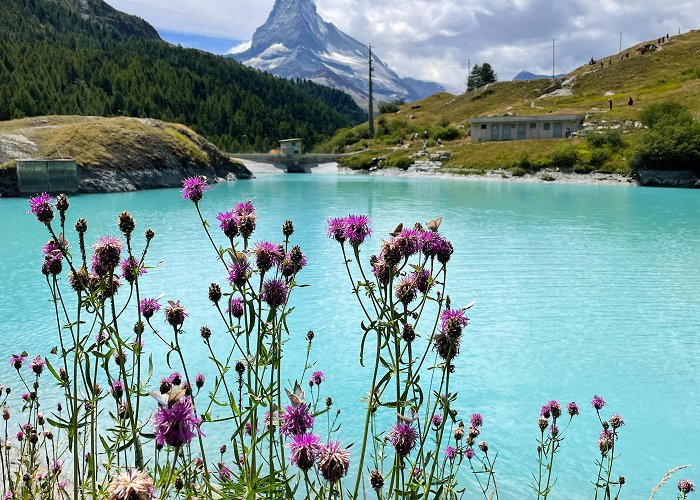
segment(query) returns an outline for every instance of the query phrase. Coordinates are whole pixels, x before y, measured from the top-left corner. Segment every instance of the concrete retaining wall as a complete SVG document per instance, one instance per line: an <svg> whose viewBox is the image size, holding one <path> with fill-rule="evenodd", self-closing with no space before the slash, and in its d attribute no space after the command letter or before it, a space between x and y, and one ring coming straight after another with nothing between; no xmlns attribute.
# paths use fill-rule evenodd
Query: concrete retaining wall
<svg viewBox="0 0 700 500"><path fill-rule="evenodd" d="M21 194L34 194L43 192L52 193L74 193L78 191L77 167L75 160L65 159L67 160L17 160L17 175L19 190Z"/></svg>

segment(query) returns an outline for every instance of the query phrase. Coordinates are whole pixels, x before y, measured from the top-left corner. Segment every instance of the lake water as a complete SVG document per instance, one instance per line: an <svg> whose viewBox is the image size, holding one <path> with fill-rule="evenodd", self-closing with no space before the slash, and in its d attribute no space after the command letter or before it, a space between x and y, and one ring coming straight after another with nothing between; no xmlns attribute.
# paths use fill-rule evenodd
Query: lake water
<svg viewBox="0 0 700 500"><path fill-rule="evenodd" d="M325 218L356 213L371 214L376 235L367 243L366 256L377 249L381 237L398 225L444 216L441 231L454 243L455 252L449 266L448 292L457 305L476 300L453 378L461 417L480 410L485 419L482 436L499 455L497 469L502 499L531 498L528 488L536 465L537 416L541 405L551 399L579 402L582 412L569 429L555 469L559 477L553 499L592 498L599 424L588 401L599 393L609 402L603 413L620 412L625 419L615 473L627 476L622 498L648 498L649 492L669 468L685 464L700 466L700 265L700 195L697 191L615 187L463 182L449 179L319 175L266 175L254 180L219 185L207 193L201 208L210 219L245 196L255 199L260 219L254 240L281 239L281 223L288 218L295 220L295 238L310 259L299 280L312 286L296 291L286 360L290 377L298 375L305 350L305 332L312 328L317 334L311 357L327 375L321 395L332 395L342 420L341 438L346 442L359 438L363 411L359 400L368 389L371 372L358 368L360 311L350 294L338 245L325 237ZM114 222L119 211L130 210L136 218L139 237L147 226L155 230L150 262L163 262L143 279L144 294L182 300L189 312L184 339L189 360L206 359L198 328L204 324L219 327L206 296L209 282L226 283L190 203L182 200L177 189L73 197L68 221L88 217L90 242L102 233L118 234ZM45 354L56 342L48 291L39 270L46 231L27 214L27 200L1 199L0 204L0 259L3 275L0 284L0 356L21 350ZM675 498L675 483L681 477L700 478L696 468L681 472L656 498ZM17 386L14 372L2 362L0 383ZM470 475L465 481L475 499L476 486ZM213 381L213 367L200 368ZM156 377L167 375L166 367L158 366ZM145 337L149 346L156 346L156 339Z"/></svg>

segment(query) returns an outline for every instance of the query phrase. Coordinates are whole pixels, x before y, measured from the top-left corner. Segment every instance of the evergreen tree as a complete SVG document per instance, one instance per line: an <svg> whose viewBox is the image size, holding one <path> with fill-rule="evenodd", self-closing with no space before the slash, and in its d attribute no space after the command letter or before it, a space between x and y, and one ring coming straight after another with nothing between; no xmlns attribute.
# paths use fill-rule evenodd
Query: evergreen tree
<svg viewBox="0 0 700 500"><path fill-rule="evenodd" d="M481 65L477 64L473 67L467 79L467 91L471 91L488 84L497 82L497 76L491 65L487 61Z"/></svg>

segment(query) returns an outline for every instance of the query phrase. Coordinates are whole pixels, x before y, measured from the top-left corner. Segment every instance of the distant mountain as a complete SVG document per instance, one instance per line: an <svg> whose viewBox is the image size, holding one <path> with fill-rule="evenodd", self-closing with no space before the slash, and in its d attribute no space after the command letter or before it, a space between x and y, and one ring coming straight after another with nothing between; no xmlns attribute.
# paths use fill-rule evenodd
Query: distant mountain
<svg viewBox="0 0 700 500"><path fill-rule="evenodd" d="M522 71L513 77L513 81L533 80L542 79L552 79L552 75L545 75L535 74L526 71ZM558 74L555 78L559 78L566 75L562 74Z"/></svg>
<svg viewBox="0 0 700 500"><path fill-rule="evenodd" d="M341 31L334 25L323 20L317 11L313 0L276 0L267 20L253 35L250 47L244 51L230 56L249 66L286 78L302 78L348 92L359 103L368 103L368 47ZM411 101L446 90L439 84L400 77L374 54L374 89L376 102L400 99Z"/></svg>
<svg viewBox="0 0 700 500"><path fill-rule="evenodd" d="M81 15L85 19L96 21L114 28L121 33L125 35L153 39L161 39L154 27L144 20L138 17L121 12L115 9L102 0L52 0L53 2Z"/></svg>
<svg viewBox="0 0 700 500"><path fill-rule="evenodd" d="M0 17L0 120L46 115L126 116L157 119L186 124L218 146L231 151L266 151L278 146L278 139L301 137L309 148L340 128L355 125L367 117L348 94L307 81L290 81L256 71L230 59L201 51L174 46L161 40L155 30L143 20L114 10L101 0L1 0Z"/></svg>

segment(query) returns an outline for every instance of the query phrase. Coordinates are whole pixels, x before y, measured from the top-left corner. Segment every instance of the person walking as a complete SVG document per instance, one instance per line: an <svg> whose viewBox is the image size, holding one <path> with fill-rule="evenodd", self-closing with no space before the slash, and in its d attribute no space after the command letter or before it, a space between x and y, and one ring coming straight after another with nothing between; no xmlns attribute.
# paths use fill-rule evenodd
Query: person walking
<svg viewBox="0 0 700 500"><path fill-rule="evenodd" d="M612 99L609 99L609 108L611 112L613 108L613 103Z"/></svg>
<svg viewBox="0 0 700 500"><path fill-rule="evenodd" d="M632 107L634 102L632 98L633 97L629 97L628 102L628 107Z"/></svg>

